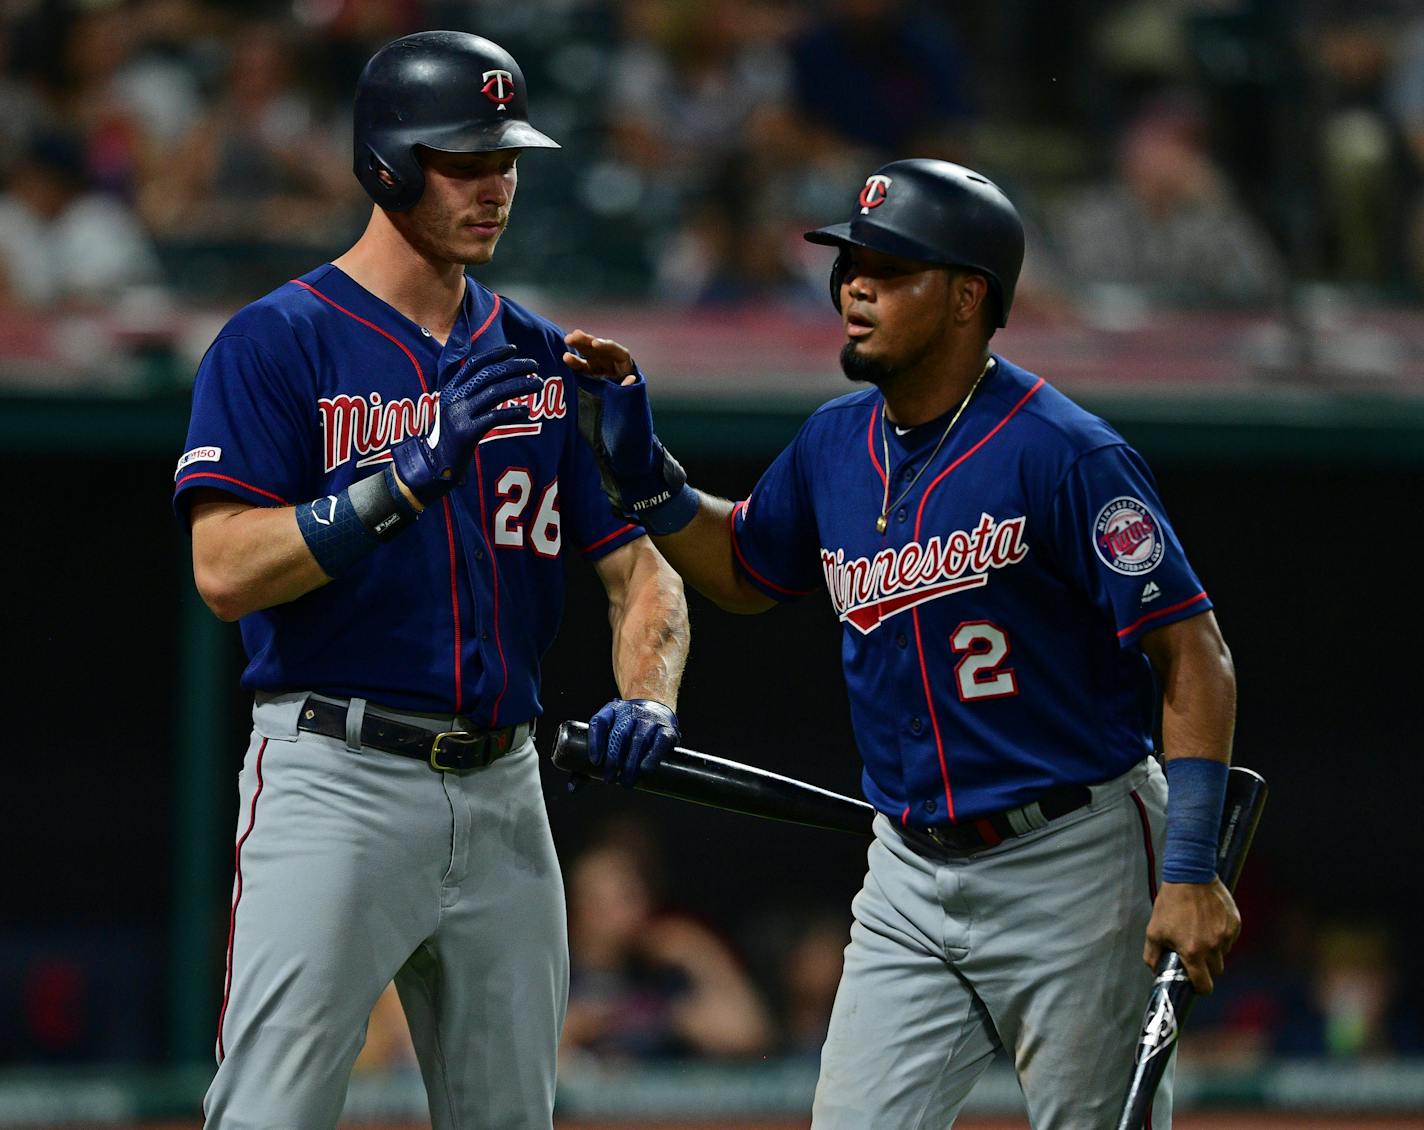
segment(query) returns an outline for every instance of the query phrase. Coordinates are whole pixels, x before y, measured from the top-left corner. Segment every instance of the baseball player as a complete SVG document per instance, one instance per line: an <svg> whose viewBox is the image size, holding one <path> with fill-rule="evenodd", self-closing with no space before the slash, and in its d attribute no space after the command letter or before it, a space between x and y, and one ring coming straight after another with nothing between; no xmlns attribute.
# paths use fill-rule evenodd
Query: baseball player
<svg viewBox="0 0 1424 1130"><path fill-rule="evenodd" d="M610 514L590 452L579 439L560 329L466 275L464 265L488 262L508 219L522 150L558 147L529 123L523 75L507 51L473 34L429 31L391 42L367 63L355 95L355 172L375 204L367 230L346 254L280 287L233 317L210 348L197 375L187 451L178 462L175 508L190 521L196 585L220 618L239 621L249 661L242 682L255 693L254 728L241 778L234 890L215 1078L204 1104L210 1128L335 1127L372 1005L393 977L408 1017L436 1128L549 1128L568 973L564 900L531 740L539 703L539 662L561 618L564 554L588 557L609 593L617 698L591 724L607 776L630 782L677 740L675 698L688 640L682 585L637 525Z"/></svg>
<svg viewBox="0 0 1424 1130"><path fill-rule="evenodd" d="M742 503L699 494L653 436L645 383L622 346L573 333L567 357L587 402L579 422L601 459L616 509L638 516L683 578L727 610L755 613L824 585L844 628L842 653L867 796L879 813L822 1061L814 1111L816 1130L938 1129L952 1124L975 1080L1000 1049L1012 1059L1038 1130L1112 1128L1127 1084L1142 1006L1162 947L1181 952L1196 988L1207 993L1240 926L1236 907L1213 867L1234 722L1234 673L1207 597L1171 527L1147 466L1114 430L987 345L1009 314L1024 250L1023 228L1011 202L982 175L946 162L914 159L886 164L860 186L849 220L806 235L838 249L830 289L844 325L843 371L865 387L816 410ZM1166 774L1154 756L1153 715L1160 692ZM1152 1121L1159 1130L1170 1122L1170 1088L1164 1088Z"/></svg>

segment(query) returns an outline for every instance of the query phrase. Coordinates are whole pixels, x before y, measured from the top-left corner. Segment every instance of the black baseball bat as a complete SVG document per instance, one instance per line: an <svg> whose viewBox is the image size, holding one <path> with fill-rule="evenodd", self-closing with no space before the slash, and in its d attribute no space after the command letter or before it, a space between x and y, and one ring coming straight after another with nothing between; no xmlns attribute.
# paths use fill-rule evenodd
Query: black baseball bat
<svg viewBox="0 0 1424 1130"><path fill-rule="evenodd" d="M678 747L666 753L658 765L640 775L633 787L639 791L710 806L734 812L825 829L855 833L869 837L875 810L869 803L749 765ZM588 758L588 727L585 723L566 721L559 726L552 758L554 765L576 776L602 781L602 768L591 765Z"/></svg>
<svg viewBox="0 0 1424 1130"><path fill-rule="evenodd" d="M1134 1069L1118 1123L1118 1130L1144 1130L1150 1106L1196 995L1180 956L1168 950L1159 961L1136 1048ZM1217 853L1217 872L1225 886L1234 891L1268 796L1267 782L1256 772L1235 765L1230 769Z"/></svg>

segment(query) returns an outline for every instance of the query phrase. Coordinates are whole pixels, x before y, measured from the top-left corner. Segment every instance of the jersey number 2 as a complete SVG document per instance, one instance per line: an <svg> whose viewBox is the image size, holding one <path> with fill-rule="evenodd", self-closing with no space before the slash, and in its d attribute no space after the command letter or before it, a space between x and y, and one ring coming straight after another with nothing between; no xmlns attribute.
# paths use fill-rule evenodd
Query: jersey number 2
<svg viewBox="0 0 1424 1130"><path fill-rule="evenodd" d="M964 654L954 669L960 701L969 701L1012 696L1019 693L1013 669L999 667L1010 651L1009 641L1003 630L986 621L967 621L957 626L950 638L952 649Z"/></svg>
<svg viewBox="0 0 1424 1130"><path fill-rule="evenodd" d="M498 547L520 548L524 546L526 533L523 517L533 495L532 476L526 468L511 467L502 474L496 484L496 492L502 501L495 513L493 540ZM558 481L556 477L547 486L540 497L528 534L529 545L537 555L556 558L561 550L561 518L558 506Z"/></svg>

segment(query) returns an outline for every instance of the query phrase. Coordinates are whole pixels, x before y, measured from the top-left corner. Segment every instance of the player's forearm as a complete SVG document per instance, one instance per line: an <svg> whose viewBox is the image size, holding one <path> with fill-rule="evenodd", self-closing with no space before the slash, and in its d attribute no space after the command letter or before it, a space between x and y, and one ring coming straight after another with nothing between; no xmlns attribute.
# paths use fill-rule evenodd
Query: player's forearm
<svg viewBox="0 0 1424 1130"><path fill-rule="evenodd" d="M1230 763L1236 710L1236 682L1232 658L1210 612L1151 634L1144 642L1163 689L1162 725L1164 756L1169 760L1180 758L1203 758Z"/></svg>
<svg viewBox="0 0 1424 1130"><path fill-rule="evenodd" d="M613 630L613 665L620 696L626 699L651 699L676 710L677 695L690 643L690 631L683 585L677 574L646 542L640 543L649 548L635 555L629 576L620 593L611 594L610 617Z"/></svg>
<svg viewBox="0 0 1424 1130"><path fill-rule="evenodd" d="M655 538L658 549L689 585L723 609L735 613L758 613L768 609L776 603L749 583L736 564L733 553L730 519L734 506L732 502L699 492L700 507L691 523L676 533Z"/></svg>
<svg viewBox="0 0 1424 1130"><path fill-rule="evenodd" d="M327 583L331 579L320 569L299 531L294 508L273 509L226 503L196 503L192 523L194 575L197 588L210 609L223 621L233 621L251 612L290 601Z"/></svg>

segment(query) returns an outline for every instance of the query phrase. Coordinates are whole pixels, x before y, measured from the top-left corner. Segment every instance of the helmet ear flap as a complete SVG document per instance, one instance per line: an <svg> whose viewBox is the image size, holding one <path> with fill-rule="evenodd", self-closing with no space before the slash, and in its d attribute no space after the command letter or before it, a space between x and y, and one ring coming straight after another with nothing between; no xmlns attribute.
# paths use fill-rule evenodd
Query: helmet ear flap
<svg viewBox="0 0 1424 1130"><path fill-rule="evenodd" d="M842 248L839 252L830 272L829 286L832 301L837 312L841 312L841 302L840 293L841 285L849 268L849 254L847 249Z"/></svg>
<svg viewBox="0 0 1424 1130"><path fill-rule="evenodd" d="M358 150L355 168L357 177L375 202L386 211L403 211L413 207L423 193L424 183L423 171L413 153L405 163L388 160L371 145L366 145L364 162ZM406 169L399 168L399 164L407 165Z"/></svg>

